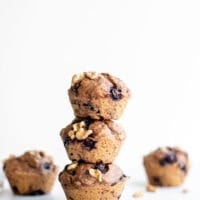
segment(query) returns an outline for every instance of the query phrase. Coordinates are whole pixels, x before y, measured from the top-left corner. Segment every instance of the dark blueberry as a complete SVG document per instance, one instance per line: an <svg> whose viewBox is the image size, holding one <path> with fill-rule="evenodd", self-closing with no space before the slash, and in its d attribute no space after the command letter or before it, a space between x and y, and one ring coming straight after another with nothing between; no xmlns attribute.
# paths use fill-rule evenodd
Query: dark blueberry
<svg viewBox="0 0 200 200"><path fill-rule="evenodd" d="M117 184L117 182L115 182L110 185L113 186Z"/></svg>
<svg viewBox="0 0 200 200"><path fill-rule="evenodd" d="M19 191L17 187L16 186L12 186L12 189L13 193L18 194L19 194Z"/></svg>
<svg viewBox="0 0 200 200"><path fill-rule="evenodd" d="M88 129L90 125L90 124L94 122L94 120L90 118L88 118L84 119L84 120L86 127L84 128Z"/></svg>
<svg viewBox="0 0 200 200"><path fill-rule="evenodd" d="M87 176L90 176L89 170L87 170L83 173Z"/></svg>
<svg viewBox="0 0 200 200"><path fill-rule="evenodd" d="M77 162L80 164L87 163L83 160L81 159Z"/></svg>
<svg viewBox="0 0 200 200"><path fill-rule="evenodd" d="M45 192L41 190L38 190L34 191L26 195L36 196L37 195L41 195L45 194Z"/></svg>
<svg viewBox="0 0 200 200"><path fill-rule="evenodd" d="M156 177L152 177L153 181L155 184L156 185L160 185L161 186L162 185L161 181L159 177L155 176Z"/></svg>
<svg viewBox="0 0 200 200"><path fill-rule="evenodd" d="M95 169L97 169L101 171L101 172L105 174L109 169L109 166L105 164L101 163L97 163L95 167Z"/></svg>
<svg viewBox="0 0 200 200"><path fill-rule="evenodd" d="M127 177L124 173L120 178L121 181L122 179Z"/></svg>
<svg viewBox="0 0 200 200"><path fill-rule="evenodd" d="M87 148L86 149L90 151L91 150L95 148L96 141L95 141L91 139L87 138L87 139L83 141L83 145Z"/></svg>
<svg viewBox="0 0 200 200"><path fill-rule="evenodd" d="M176 154L172 152L172 153L167 154L163 159L159 161L160 165L163 166L170 164L172 164L176 162L177 160Z"/></svg>
<svg viewBox="0 0 200 200"><path fill-rule="evenodd" d="M67 137L64 141L64 146L66 146L70 144L71 142L71 141L70 137Z"/></svg>
<svg viewBox="0 0 200 200"><path fill-rule="evenodd" d="M84 103L83 106L87 109L88 109L92 111L96 111L95 110L94 106L90 103Z"/></svg>
<svg viewBox="0 0 200 200"><path fill-rule="evenodd" d="M76 171L72 169L71 170L67 170L67 171L70 175L75 176L76 175Z"/></svg>
<svg viewBox="0 0 200 200"><path fill-rule="evenodd" d="M78 92L80 85L81 82L78 82L74 84L71 88L72 91L77 95L78 95Z"/></svg>
<svg viewBox="0 0 200 200"><path fill-rule="evenodd" d="M110 88L110 95L113 100L120 100L122 97L122 93L121 89L120 89L115 86L114 86Z"/></svg>
<svg viewBox="0 0 200 200"><path fill-rule="evenodd" d="M72 172L71 170L71 175L74 176L76 175L76 171L74 169Z"/></svg>
<svg viewBox="0 0 200 200"><path fill-rule="evenodd" d="M51 164L47 162L43 163L43 168L47 170L50 170L51 168Z"/></svg>
<svg viewBox="0 0 200 200"><path fill-rule="evenodd" d="M186 175L187 171L187 168L185 164L181 162L180 164L179 162L179 167Z"/></svg>

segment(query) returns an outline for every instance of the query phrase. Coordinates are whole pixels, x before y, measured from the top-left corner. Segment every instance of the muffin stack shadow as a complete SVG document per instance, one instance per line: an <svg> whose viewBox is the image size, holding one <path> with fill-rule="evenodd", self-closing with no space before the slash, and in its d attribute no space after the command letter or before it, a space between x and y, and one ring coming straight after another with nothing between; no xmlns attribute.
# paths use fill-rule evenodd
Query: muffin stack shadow
<svg viewBox="0 0 200 200"><path fill-rule="evenodd" d="M69 158L73 162L66 166L59 176L59 180L65 193L67 199L72 200L115 200L119 199L123 190L127 178L119 167L113 164L114 161L119 152L124 140L126 136L125 132L122 127L113 121L117 119L121 116L130 96L130 91L123 82L119 79L106 73L84 72L84 73L72 76L72 84L68 92L70 101L76 117L67 127L62 129L60 134Z"/></svg>

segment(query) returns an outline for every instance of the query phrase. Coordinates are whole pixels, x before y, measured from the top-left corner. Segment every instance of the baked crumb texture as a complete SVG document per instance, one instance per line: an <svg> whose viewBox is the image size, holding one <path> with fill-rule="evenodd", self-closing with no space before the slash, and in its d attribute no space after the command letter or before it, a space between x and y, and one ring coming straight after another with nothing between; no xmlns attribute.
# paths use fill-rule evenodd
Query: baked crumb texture
<svg viewBox="0 0 200 200"><path fill-rule="evenodd" d="M51 156L46 155L46 153L42 151L28 151L23 154L24 155L18 156L11 156L6 160L5 160L3 169L7 178L13 193L20 195L40 195L45 194L50 192L57 176L58 171L58 167L55 165Z"/></svg>
<svg viewBox="0 0 200 200"><path fill-rule="evenodd" d="M190 166L189 157L187 153L179 148L175 147L166 147L162 148L159 148L149 154L145 156L144 157L144 165L146 172L148 178L149 184L157 186L177 186L182 184L187 176Z"/></svg>
<svg viewBox="0 0 200 200"><path fill-rule="evenodd" d="M133 194L133 198L142 198L144 196L144 192L138 191Z"/></svg>

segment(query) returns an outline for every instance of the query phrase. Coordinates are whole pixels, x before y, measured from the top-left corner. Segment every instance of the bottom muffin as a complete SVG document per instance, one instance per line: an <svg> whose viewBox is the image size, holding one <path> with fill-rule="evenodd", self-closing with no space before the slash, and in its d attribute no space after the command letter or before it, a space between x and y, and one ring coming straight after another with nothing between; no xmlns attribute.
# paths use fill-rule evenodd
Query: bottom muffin
<svg viewBox="0 0 200 200"><path fill-rule="evenodd" d="M159 148L144 157L144 165L147 175L150 184L160 186L176 186L181 185L184 181L188 173L189 167L189 163L188 154L178 148L175 148L168 147L164 148Z"/></svg>
<svg viewBox="0 0 200 200"><path fill-rule="evenodd" d="M66 166L64 170L60 173L59 177L59 181L60 181L66 196L68 200L103 200L116 200L120 199L127 177L123 173L120 168L113 164L101 164L103 163L91 164L73 162L72 164Z"/></svg>
<svg viewBox="0 0 200 200"><path fill-rule="evenodd" d="M16 157L17 156L12 156L5 161L3 169L7 178L13 193L20 195L41 195L50 192L57 176L58 168L53 162L52 158L41 151L27 151L29 152L25 152L22 156Z"/></svg>

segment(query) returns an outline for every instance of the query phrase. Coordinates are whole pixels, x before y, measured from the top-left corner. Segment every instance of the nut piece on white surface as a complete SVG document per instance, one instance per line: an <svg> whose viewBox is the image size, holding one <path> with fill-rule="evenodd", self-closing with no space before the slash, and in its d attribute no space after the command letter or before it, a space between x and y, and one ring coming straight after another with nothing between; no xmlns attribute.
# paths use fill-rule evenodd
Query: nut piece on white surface
<svg viewBox="0 0 200 200"><path fill-rule="evenodd" d="M185 193L189 193L189 189L186 188L182 190L182 193L187 194Z"/></svg>
<svg viewBox="0 0 200 200"><path fill-rule="evenodd" d="M146 186L146 191L151 192L156 192L157 188L156 186L149 184Z"/></svg>
<svg viewBox="0 0 200 200"><path fill-rule="evenodd" d="M136 192L133 194L134 199L135 198L142 198L144 195L144 193L140 191Z"/></svg>

